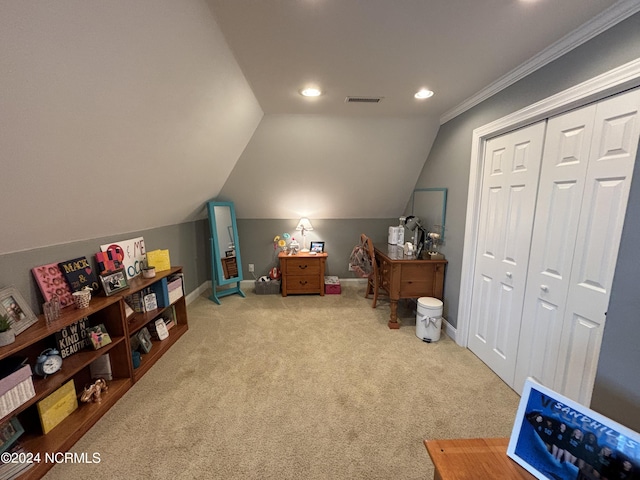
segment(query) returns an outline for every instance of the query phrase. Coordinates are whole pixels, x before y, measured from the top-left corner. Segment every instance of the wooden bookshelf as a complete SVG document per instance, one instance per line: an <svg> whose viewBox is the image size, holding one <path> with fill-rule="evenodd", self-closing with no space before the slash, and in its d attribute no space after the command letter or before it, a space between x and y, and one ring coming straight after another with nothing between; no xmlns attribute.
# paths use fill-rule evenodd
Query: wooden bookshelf
<svg viewBox="0 0 640 480"><path fill-rule="evenodd" d="M184 293L170 305L146 313L135 313L127 318L125 314L125 296L166 285L168 278L182 273L182 267L174 267L158 274L152 280L138 277L130 281L129 288L109 297L97 295L92 298L88 308L79 310L72 306L64 309L58 319L48 325L43 315L39 315L37 323L18 335L15 342L0 349L0 361L12 356L25 357L33 369L38 355L47 348L56 347L55 333L87 317L89 326L104 324L112 342L97 350L93 350L89 347L64 358L61 370L48 377L31 376L36 395L1 420L3 423L16 415L25 431L18 441L29 453L40 454L42 460L21 474L18 479L40 479L55 463L44 461L44 456L66 452L163 356L188 329L187 311ZM100 403L84 403L78 400L78 408L47 434L43 434L37 404L70 380L74 381L76 394L79 398L85 386L91 383L90 364L107 352L109 356L113 377ZM169 330L169 337L161 341L155 340L149 353L143 354L140 366L134 370L130 338L152 321L170 312L174 315L175 326Z"/></svg>

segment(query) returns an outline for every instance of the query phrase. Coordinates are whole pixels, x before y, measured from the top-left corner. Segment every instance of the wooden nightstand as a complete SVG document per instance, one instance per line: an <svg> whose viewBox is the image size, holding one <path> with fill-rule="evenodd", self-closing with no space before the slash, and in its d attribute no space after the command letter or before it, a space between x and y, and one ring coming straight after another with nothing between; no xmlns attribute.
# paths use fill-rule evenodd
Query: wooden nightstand
<svg viewBox="0 0 640 480"><path fill-rule="evenodd" d="M324 297L325 292L324 279L326 258L329 257L327 253L312 255L308 253L299 253L296 255L288 255L285 253L280 253L278 257L280 262L280 267L282 275L282 296L286 297L289 294L319 294Z"/></svg>

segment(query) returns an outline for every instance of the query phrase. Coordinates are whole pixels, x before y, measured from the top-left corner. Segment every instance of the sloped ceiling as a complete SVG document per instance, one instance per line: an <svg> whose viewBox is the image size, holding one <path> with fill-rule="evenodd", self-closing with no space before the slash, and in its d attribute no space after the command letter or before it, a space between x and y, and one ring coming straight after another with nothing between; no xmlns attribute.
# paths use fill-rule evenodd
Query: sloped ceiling
<svg viewBox="0 0 640 480"><path fill-rule="evenodd" d="M0 176L1 220L0 253L16 251L185 222L203 216L205 202L218 194L261 119L263 113L204 1L149 0L75 1L3 0L0 4L0 57L2 61L0 100L0 156L3 168Z"/></svg>
<svg viewBox="0 0 640 480"><path fill-rule="evenodd" d="M404 207L437 132L439 116L614 3L610 0L575 0L527 2L519 0L452 0L392 2L382 0L113 0L106 2L91 0L3 0L0 4L0 156L3 168L0 177L0 254L180 223L204 217L204 202L218 196L235 201L241 218L294 218L303 213L325 218L366 218L395 216ZM321 82L328 92L315 102L305 102L296 92L307 81ZM384 95L380 105L345 105L344 95ZM433 98L417 104L410 95L424 85L437 91Z"/></svg>

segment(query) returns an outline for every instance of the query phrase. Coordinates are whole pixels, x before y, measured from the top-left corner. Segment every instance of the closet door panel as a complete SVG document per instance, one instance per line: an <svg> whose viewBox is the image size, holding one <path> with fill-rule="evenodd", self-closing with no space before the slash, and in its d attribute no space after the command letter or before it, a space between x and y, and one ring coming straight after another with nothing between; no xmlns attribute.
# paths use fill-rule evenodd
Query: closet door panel
<svg viewBox="0 0 640 480"><path fill-rule="evenodd" d="M469 348L510 385L513 380L525 283L543 140L546 121L536 124L490 140L486 146L475 272L472 296L472 321L470 328Z"/></svg>
<svg viewBox="0 0 640 480"><path fill-rule="evenodd" d="M520 394L528 375L545 385L552 388L554 382L561 334L577 233L596 110L597 106L593 105L549 119L542 162L527 281L513 388Z"/></svg>
<svg viewBox="0 0 640 480"><path fill-rule="evenodd" d="M640 122L637 114L640 104L640 89L600 102L597 107L589 162L574 254L567 301L554 389L585 405L589 405L595 376L605 318L625 215L628 196L640 135Z"/></svg>

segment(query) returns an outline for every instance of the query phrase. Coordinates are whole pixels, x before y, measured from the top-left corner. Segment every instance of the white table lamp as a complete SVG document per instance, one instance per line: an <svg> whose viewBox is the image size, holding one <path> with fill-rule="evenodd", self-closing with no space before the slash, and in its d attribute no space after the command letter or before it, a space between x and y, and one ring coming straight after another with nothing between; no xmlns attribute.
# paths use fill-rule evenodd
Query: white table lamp
<svg viewBox="0 0 640 480"><path fill-rule="evenodd" d="M308 218L303 217L300 220L295 230L301 231L303 239L303 247L301 252L309 252L309 250L306 246L306 239L305 232L313 230L313 227Z"/></svg>

